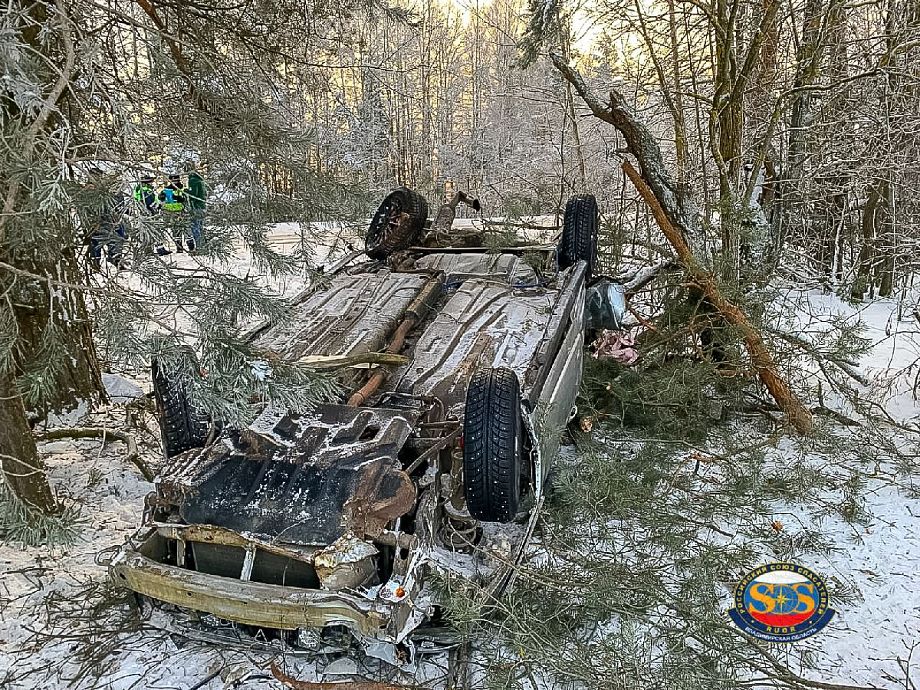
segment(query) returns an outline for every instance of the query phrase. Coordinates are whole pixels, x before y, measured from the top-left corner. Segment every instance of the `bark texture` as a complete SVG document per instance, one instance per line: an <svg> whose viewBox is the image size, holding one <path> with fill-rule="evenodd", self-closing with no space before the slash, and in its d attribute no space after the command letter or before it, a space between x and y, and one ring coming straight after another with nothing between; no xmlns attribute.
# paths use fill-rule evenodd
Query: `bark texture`
<svg viewBox="0 0 920 690"><path fill-rule="evenodd" d="M44 276L46 280L18 277L13 287L14 309L19 335L17 346L16 373L22 375L37 367L44 367L46 357L56 357L53 368L54 380L46 397L29 410L43 417L48 413L73 409L82 399L94 405L106 402L105 390L101 378L95 345L92 336L92 326L84 296L79 290L66 288L62 284L77 285L81 278L71 238L61 238L62 252L56 256L38 252L11 257L10 264L37 276ZM47 349L51 336L66 347L64 355Z"/></svg>
<svg viewBox="0 0 920 690"><path fill-rule="evenodd" d="M32 432L26 420L25 411L13 381L9 374L0 374L0 463L4 476L4 480L18 499L33 509L47 515L56 513L58 506L47 480L44 466L38 454Z"/></svg>

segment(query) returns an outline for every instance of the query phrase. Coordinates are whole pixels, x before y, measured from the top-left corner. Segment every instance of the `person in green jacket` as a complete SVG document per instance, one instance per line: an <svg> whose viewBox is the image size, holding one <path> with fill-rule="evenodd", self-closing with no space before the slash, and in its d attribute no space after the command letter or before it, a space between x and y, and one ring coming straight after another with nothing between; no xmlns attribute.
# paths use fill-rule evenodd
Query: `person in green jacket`
<svg viewBox="0 0 920 690"><path fill-rule="evenodd" d="M202 239L203 223L206 207L207 192L203 178L193 162L189 162L186 167L188 175L188 184L186 195L188 207L191 213L191 223L190 230L192 238L189 242L189 250L194 250L197 245L201 244Z"/></svg>

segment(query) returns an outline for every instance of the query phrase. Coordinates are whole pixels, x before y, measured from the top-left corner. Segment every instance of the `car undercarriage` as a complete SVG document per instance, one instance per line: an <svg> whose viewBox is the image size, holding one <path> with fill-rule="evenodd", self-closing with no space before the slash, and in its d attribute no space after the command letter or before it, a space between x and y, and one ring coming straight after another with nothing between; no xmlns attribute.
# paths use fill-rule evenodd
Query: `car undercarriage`
<svg viewBox="0 0 920 690"><path fill-rule="evenodd" d="M147 500L143 525L109 564L113 578L139 595L251 628L301 632L343 627L358 639L401 646L418 626L439 622L444 579L457 578L494 598L507 586L534 530L551 461L572 410L580 379L583 353L585 290L594 255L585 255L564 265L558 246L443 247L452 219L442 209L428 235L439 234L439 246L423 246L425 220L383 204L390 225L372 225L365 262L353 256L339 263L323 281L298 297L284 323L266 324L251 335L255 348L294 361L339 356L352 364L335 372L343 395L305 415L268 407L246 428L220 428L193 409L185 386L154 370L167 459ZM581 252L596 251L596 206L589 226L571 226L593 243ZM392 236L371 238L374 228ZM382 352L388 364L373 364Z"/></svg>

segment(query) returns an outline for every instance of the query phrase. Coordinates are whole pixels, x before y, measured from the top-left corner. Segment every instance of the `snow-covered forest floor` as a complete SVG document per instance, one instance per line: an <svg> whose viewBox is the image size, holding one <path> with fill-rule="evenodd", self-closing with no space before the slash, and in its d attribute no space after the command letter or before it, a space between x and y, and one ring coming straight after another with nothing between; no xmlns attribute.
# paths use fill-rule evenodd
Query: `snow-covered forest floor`
<svg viewBox="0 0 920 690"><path fill-rule="evenodd" d="M267 668L275 658L295 677L313 678L318 671L354 671L350 662L323 657L311 659L286 655L278 648L210 643L178 630L167 631L174 621L169 614L157 611L139 616L128 595L108 585L106 568L96 563L97 555L120 545L140 523L144 496L153 488L127 460L123 443L79 440L47 442L40 446L56 491L80 509L77 538L70 546L22 548L15 544L0 544L0 688L213 688L279 688ZM828 472L843 477L857 471L863 480L850 498L859 513L859 520L845 520L838 511L823 510L820 490L797 502L776 503L750 520L769 526L778 522L795 558L824 576L845 602L831 601L838 613L827 629L806 642L775 650L791 665L807 655L815 668L800 668L801 675L824 682L910 690L920 686L920 514L920 477L880 457L866 470L864 457L810 457L794 439L782 438L770 449L772 463L822 462ZM861 320L874 347L860 363L860 370L873 384L862 392L883 405L893 421L887 426L905 447L905 454L916 456L916 435L900 434L894 423L916 423L920 412L914 393L920 357L920 323L909 310L899 315L896 301L876 301L857 308L826 295L804 292L794 295L803 332L834 311ZM129 407L132 411L141 459L155 471L160 461L158 434L152 412L134 397L151 388L144 372L112 372L121 375L108 381L119 396L107 408L58 423L124 429ZM436 685L443 672L437 658L414 677L397 677L401 682ZM827 548L811 549L805 535L820 530ZM847 416L853 412L829 394L824 404ZM292 279L278 287L292 295L304 286L302 280ZM279 228L279 241L296 242L296 229ZM718 482L718 466L705 464L701 474ZM826 501L836 505L840 499L839 485L827 490ZM579 451L568 445L565 462L577 462ZM230 270L246 272L245 257ZM717 525L722 534L732 535L732 525ZM193 258L182 255L174 260L191 266ZM726 588L725 609L731 600ZM318 262L328 258L320 250Z"/></svg>

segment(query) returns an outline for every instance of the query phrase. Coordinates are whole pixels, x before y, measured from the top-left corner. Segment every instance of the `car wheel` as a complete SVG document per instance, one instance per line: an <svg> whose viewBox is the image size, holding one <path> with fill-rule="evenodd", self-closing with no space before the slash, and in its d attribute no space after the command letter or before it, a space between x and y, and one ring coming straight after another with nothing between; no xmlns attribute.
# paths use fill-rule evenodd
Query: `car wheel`
<svg viewBox="0 0 920 690"><path fill-rule="evenodd" d="M209 417L193 406L187 391L181 382L170 380L160 366L155 358L152 365L153 386L164 451L167 458L171 458L190 449L203 447L206 443L210 428Z"/></svg>
<svg viewBox="0 0 920 690"><path fill-rule="evenodd" d="M599 217L597 202L595 196L586 194L571 197L567 203L563 224L563 231L557 249L558 264L561 271L582 260L587 261L589 277L596 270Z"/></svg>
<svg viewBox="0 0 920 690"><path fill-rule="evenodd" d="M469 512L474 518L484 521L507 522L515 517L519 506L523 448L523 429L521 417L520 384L515 373L507 368L481 369L473 375L467 392L463 428L463 468L465 497Z"/></svg>
<svg viewBox="0 0 920 690"><path fill-rule="evenodd" d="M389 194L381 204L372 220L365 238L365 251L370 258L380 260L387 258L390 254L409 247L422 231L427 220L428 208L426 199L421 195L405 187L400 187ZM408 214L408 219L403 223L403 214Z"/></svg>

